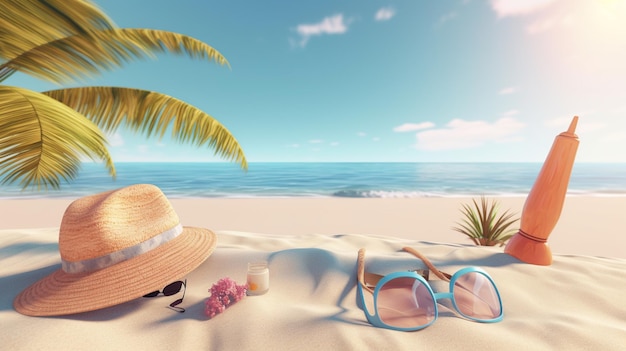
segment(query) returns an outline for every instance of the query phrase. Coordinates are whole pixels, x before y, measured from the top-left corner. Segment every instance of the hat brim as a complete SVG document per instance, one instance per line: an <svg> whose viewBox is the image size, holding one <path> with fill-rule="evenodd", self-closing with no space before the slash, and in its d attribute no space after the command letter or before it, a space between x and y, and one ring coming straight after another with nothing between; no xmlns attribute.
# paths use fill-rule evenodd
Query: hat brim
<svg viewBox="0 0 626 351"><path fill-rule="evenodd" d="M183 232L174 239L148 252L106 268L92 272L73 274L67 273L60 269L35 283L17 295L14 301L15 310L25 315L34 316L57 316L91 311L113 306L141 297L187 275L207 259L216 247L217 237L213 232L207 229L191 227L184 227Z"/></svg>

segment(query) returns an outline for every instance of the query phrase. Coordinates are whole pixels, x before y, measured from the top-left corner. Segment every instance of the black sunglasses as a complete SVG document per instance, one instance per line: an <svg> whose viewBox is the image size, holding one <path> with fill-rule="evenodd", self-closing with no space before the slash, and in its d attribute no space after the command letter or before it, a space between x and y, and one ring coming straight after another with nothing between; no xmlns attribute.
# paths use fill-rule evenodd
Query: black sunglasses
<svg viewBox="0 0 626 351"><path fill-rule="evenodd" d="M161 293L165 296L170 296L178 293L184 285L183 295L180 299L173 301L168 307L173 310L181 313L185 312L185 309L177 306L182 303L185 295L186 289L186 279L183 281L178 281L171 283L164 287L162 291L154 291L143 296L147 298L151 297L155 297L161 294Z"/></svg>

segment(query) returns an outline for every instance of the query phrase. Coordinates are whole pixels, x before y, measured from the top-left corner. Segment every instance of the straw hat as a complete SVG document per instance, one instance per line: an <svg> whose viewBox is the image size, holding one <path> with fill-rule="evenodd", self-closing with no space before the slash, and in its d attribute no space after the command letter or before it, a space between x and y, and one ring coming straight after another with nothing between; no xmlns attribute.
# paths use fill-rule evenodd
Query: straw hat
<svg viewBox="0 0 626 351"><path fill-rule="evenodd" d="M14 308L20 313L33 316L56 316L96 310L126 302L143 296L185 276L206 260L215 248L217 239L214 233L206 229L181 226L178 215L160 189L152 185L140 184L77 199L66 210L61 223L59 235L59 247L62 263L61 268L22 291L14 300Z"/></svg>

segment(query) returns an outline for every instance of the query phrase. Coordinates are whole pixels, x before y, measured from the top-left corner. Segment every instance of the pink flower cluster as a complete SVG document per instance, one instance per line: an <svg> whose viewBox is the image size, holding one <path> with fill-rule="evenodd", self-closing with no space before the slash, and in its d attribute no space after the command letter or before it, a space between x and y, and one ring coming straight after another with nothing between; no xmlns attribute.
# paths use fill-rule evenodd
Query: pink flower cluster
<svg viewBox="0 0 626 351"><path fill-rule="evenodd" d="M237 285L235 281L227 277L226 277L213 284L209 291L211 294L205 303L205 313L209 318L213 318L218 314L223 312L228 307L246 297L247 285Z"/></svg>

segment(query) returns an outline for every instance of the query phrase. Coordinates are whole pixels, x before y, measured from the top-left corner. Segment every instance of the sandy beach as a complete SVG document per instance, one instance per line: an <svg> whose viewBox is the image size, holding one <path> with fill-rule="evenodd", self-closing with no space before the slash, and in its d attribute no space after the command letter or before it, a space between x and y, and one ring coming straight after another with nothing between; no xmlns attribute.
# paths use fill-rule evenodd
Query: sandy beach
<svg viewBox="0 0 626 351"><path fill-rule="evenodd" d="M470 240L450 228L461 219L460 209L463 203L471 203L471 198L401 198L397 199L305 198L173 198L171 201L184 225L204 227L219 231L238 231L282 235L325 234L329 235L346 234L359 234L446 243L471 244ZM626 197L601 197L567 196L559 221L548 241L553 253L626 258L626 239L623 234L623 212L626 207ZM34 200L0 200L0 229L58 228L65 209L73 199L38 199ZM496 197L502 210L509 210L521 215L526 197Z"/></svg>
<svg viewBox="0 0 626 351"><path fill-rule="evenodd" d="M417 349L438 350L476 349L487 350L621 350L626 336L626 305L621 303L626 279L626 258L621 220L626 198L571 197L566 199L560 221L548 241L553 253L553 263L548 266L529 265L503 253L503 247L477 247L451 228L460 217L459 207L467 198L371 199L313 198L265 199L171 199L183 225L207 227L217 233L218 243L212 255L186 277L184 313L176 313L164 307L182 294L152 299L140 298L99 310L58 317L28 317L13 310L13 300L21 291L60 268L57 239L60 220L71 199L0 200L1 225L0 230L0 339L8 350L46 349L51 350L167 349L174 350L305 350L338 349L413 350ZM356 260L359 248L367 248L365 266L368 271L381 274L425 268L424 264L401 249L405 246L416 248L444 272L453 273L467 266L481 267L493 278L502 300L504 318L498 323L480 323L461 318L448 300L438 304L439 316L433 325L417 332L403 332L374 327L368 323L357 297ZM247 297L211 320L206 317L204 308L210 286L221 278L229 277L240 283L245 283L247 263L266 259L270 270L270 291L264 295ZM502 208L521 213L525 198L499 198ZM429 283L435 291L449 291L447 283L432 278ZM373 302L371 295L364 300L370 307Z"/></svg>
<svg viewBox="0 0 626 351"><path fill-rule="evenodd" d="M174 2L67 0L0 1L0 351L200 350L239 351L411 350L550 351L626 351L626 158L625 81L626 1L471 1L311 2L304 5L189 1ZM492 207L481 205L481 194L498 205L496 219L506 212L519 219L502 234L516 234L508 246L480 246L455 228L483 230ZM475 241L498 242L486 234ZM521 224L527 197L530 209Z"/></svg>

